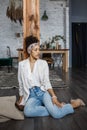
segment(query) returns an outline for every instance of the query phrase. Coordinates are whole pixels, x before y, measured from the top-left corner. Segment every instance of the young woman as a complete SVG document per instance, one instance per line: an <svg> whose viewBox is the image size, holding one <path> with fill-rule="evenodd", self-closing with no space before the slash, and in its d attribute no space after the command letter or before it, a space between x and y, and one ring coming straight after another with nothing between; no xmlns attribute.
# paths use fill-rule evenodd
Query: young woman
<svg viewBox="0 0 87 130"><path fill-rule="evenodd" d="M45 116L49 116L50 115L55 118L61 118L68 114L73 113L74 113L74 108L81 107L79 106L85 105L83 101L81 99L71 100L71 103L66 104L62 102L60 102L57 98L56 94L54 92L49 79L49 68L47 62L44 60L39 59L40 53L40 51L39 42L37 38L33 36L28 36L30 37L26 37L25 41L26 45L26 50L29 56L28 58L20 62L19 61L18 73L19 89L19 93L20 97L18 101L17 100L16 105L21 111L23 107L21 106L24 106L24 115L27 117Z"/></svg>

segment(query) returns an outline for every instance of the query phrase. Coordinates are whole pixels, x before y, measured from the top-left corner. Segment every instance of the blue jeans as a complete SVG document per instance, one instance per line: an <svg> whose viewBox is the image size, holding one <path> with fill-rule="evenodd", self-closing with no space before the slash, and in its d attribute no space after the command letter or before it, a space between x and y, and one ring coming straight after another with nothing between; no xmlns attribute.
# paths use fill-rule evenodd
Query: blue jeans
<svg viewBox="0 0 87 130"><path fill-rule="evenodd" d="M34 88L30 89L30 95L25 105L24 110L24 115L27 117L33 117L44 116L48 116L50 115L55 118L61 118L68 114L73 113L74 111L71 105L70 104L66 104L61 108L52 103L52 100L50 94L46 91L47 92L42 91L39 87L35 86Z"/></svg>

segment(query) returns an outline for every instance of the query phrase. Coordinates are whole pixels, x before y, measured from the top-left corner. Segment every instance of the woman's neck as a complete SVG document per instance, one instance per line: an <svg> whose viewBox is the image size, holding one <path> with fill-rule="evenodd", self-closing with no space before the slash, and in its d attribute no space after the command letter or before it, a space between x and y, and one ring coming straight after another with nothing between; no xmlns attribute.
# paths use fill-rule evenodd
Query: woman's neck
<svg viewBox="0 0 87 130"><path fill-rule="evenodd" d="M30 56L29 59L29 60L31 63L35 63L37 59L34 58Z"/></svg>

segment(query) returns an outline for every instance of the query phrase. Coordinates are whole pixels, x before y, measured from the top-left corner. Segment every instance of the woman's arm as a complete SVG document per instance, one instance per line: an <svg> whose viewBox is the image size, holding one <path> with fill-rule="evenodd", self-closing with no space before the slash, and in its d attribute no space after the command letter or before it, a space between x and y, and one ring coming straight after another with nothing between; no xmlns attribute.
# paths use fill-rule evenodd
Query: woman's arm
<svg viewBox="0 0 87 130"><path fill-rule="evenodd" d="M21 78L22 74L21 72L22 72L20 63L19 61L18 72L18 77L19 89L19 98L17 102L16 102L19 106L22 101L23 97L23 89L22 76Z"/></svg>
<svg viewBox="0 0 87 130"><path fill-rule="evenodd" d="M49 75L49 69L48 64L45 60L44 62L43 75L43 83L45 84L43 84L46 90L51 89L52 89L52 86L50 82Z"/></svg>
<svg viewBox="0 0 87 130"><path fill-rule="evenodd" d="M19 89L19 95L22 96L23 96L23 88L22 75L22 71L20 62L19 61L18 70L18 77Z"/></svg>
<svg viewBox="0 0 87 130"><path fill-rule="evenodd" d="M23 96L19 96L19 98L17 102L19 104L20 104L23 98Z"/></svg>
<svg viewBox="0 0 87 130"><path fill-rule="evenodd" d="M52 98L53 105L54 104L55 104L59 107L62 107L63 104L59 102L56 95L53 90L54 89L49 89L46 91L48 91Z"/></svg>
<svg viewBox="0 0 87 130"><path fill-rule="evenodd" d="M24 109L24 105L20 105L20 104L22 100L23 96L20 96L18 101L15 102L15 106L21 111L25 110Z"/></svg>
<svg viewBox="0 0 87 130"><path fill-rule="evenodd" d="M44 72L43 70L44 76L44 84L46 89L49 93L51 95L53 104L55 104L59 107L62 107L63 104L58 101L56 94L55 94L50 82L49 75L49 68L47 62L46 62L44 66Z"/></svg>
<svg viewBox="0 0 87 130"><path fill-rule="evenodd" d="M48 89L47 91L49 92L52 97L56 96L56 95L53 90L54 89Z"/></svg>

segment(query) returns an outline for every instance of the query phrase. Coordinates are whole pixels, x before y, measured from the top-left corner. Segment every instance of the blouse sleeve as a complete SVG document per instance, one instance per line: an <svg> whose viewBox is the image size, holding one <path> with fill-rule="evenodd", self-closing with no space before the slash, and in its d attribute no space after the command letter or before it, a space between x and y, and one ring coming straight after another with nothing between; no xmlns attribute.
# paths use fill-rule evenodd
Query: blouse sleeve
<svg viewBox="0 0 87 130"><path fill-rule="evenodd" d="M43 71L44 75L44 85L46 90L53 88L52 87L52 86L50 82L49 75L49 69L48 64L45 60L44 71L43 69L44 73Z"/></svg>
<svg viewBox="0 0 87 130"><path fill-rule="evenodd" d="M23 96L23 87L22 76L21 71L22 73L21 67L21 63L19 61L18 70L18 77L19 89L19 95L22 96Z"/></svg>

